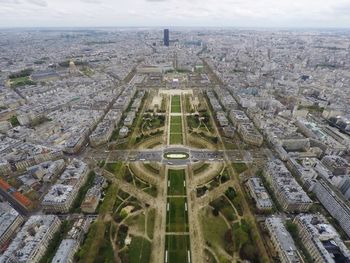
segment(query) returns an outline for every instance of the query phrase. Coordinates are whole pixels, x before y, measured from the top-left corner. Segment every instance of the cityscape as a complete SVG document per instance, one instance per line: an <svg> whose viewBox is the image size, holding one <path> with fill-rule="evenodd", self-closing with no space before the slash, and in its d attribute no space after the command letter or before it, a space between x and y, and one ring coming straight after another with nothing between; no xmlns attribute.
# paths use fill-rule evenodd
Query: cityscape
<svg viewBox="0 0 350 263"><path fill-rule="evenodd" d="M148 263L310 262L350 263L350 31L346 29L313 29L169 27L154 27L0 28L0 263L74 263Z"/></svg>

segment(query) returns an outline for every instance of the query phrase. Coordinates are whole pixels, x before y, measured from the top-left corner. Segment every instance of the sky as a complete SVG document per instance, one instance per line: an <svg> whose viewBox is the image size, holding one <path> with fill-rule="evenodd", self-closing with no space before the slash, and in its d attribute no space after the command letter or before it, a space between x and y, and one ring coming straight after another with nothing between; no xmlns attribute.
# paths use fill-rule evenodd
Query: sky
<svg viewBox="0 0 350 263"><path fill-rule="evenodd" d="M10 28L15 27L101 27L105 26L120 27L146 27L150 26L163 27L179 26L222 27L255 27L328 28L350 28L350 0L0 0L0 27Z"/></svg>

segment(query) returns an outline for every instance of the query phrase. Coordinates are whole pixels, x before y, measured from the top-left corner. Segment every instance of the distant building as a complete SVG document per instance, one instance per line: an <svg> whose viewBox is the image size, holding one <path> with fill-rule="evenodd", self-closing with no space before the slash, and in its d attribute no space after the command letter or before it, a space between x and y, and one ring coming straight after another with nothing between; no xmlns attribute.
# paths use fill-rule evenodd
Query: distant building
<svg viewBox="0 0 350 263"><path fill-rule="evenodd" d="M164 46L169 46L169 29L164 29Z"/></svg>
<svg viewBox="0 0 350 263"><path fill-rule="evenodd" d="M0 121L0 133L5 133L12 128L12 126L10 122L8 121Z"/></svg>

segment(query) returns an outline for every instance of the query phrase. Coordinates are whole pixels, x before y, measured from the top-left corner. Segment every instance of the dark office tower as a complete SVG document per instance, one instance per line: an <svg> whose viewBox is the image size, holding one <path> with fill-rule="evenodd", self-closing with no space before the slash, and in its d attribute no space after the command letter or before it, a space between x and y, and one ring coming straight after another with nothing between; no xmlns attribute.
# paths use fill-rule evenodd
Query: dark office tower
<svg viewBox="0 0 350 263"><path fill-rule="evenodd" d="M164 44L165 46L169 46L169 29L164 29Z"/></svg>

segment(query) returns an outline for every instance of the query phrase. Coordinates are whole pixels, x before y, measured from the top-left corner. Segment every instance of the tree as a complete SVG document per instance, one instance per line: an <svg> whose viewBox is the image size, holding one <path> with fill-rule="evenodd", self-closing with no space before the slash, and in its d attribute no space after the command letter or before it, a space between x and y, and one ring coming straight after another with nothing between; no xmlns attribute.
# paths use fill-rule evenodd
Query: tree
<svg viewBox="0 0 350 263"><path fill-rule="evenodd" d="M225 193L228 198L232 201L235 197L236 195L235 191L233 187L229 187L226 191Z"/></svg>
<svg viewBox="0 0 350 263"><path fill-rule="evenodd" d="M19 125L20 124L17 118L18 117L14 115L9 119L9 123L10 122L13 127L14 125L14 127Z"/></svg>
<svg viewBox="0 0 350 263"><path fill-rule="evenodd" d="M243 245L240 251L240 256L243 260L244 259L251 261L254 261L257 257L257 251L255 246L249 243L247 243Z"/></svg>
<svg viewBox="0 0 350 263"><path fill-rule="evenodd" d="M293 237L299 236L298 235L298 229L297 225L292 222L288 220L287 222L286 220L286 227L289 232L290 232Z"/></svg>
<svg viewBox="0 0 350 263"><path fill-rule="evenodd" d="M224 238L225 242L225 250L230 254L234 253L233 252L233 244L232 231L233 230L229 229L225 232Z"/></svg>
<svg viewBox="0 0 350 263"><path fill-rule="evenodd" d="M233 233L236 249L237 249L241 246L248 242L249 240L249 238L248 233L247 233L240 227L234 230L233 229Z"/></svg>

